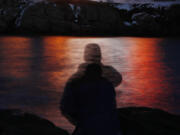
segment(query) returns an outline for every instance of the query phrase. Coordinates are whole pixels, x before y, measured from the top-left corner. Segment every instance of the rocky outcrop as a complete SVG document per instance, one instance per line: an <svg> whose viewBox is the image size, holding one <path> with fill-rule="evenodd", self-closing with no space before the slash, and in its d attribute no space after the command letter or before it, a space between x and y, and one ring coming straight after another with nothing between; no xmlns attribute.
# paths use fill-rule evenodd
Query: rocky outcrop
<svg viewBox="0 0 180 135"><path fill-rule="evenodd" d="M38 3L29 7L25 12L22 18L20 27L24 32L24 30L28 31L35 32L60 33L64 33L71 32L73 24L73 13L70 7L66 4L57 5L53 3L46 3L48 4L41 2L43 3Z"/></svg>
<svg viewBox="0 0 180 135"><path fill-rule="evenodd" d="M5 32L11 31L12 32L15 28L16 19L18 18L23 9L27 6L29 2L25 0L0 0L0 32L3 33L7 33Z"/></svg>
<svg viewBox="0 0 180 135"><path fill-rule="evenodd" d="M0 135L68 135L68 133L64 130L57 127L52 123L49 121L32 114L22 112L19 110L0 110Z"/></svg>
<svg viewBox="0 0 180 135"><path fill-rule="evenodd" d="M0 32L5 32L6 31L8 27L6 23L4 21L0 20Z"/></svg>
<svg viewBox="0 0 180 135"><path fill-rule="evenodd" d="M120 18L119 19L119 15L118 11L108 6L94 5L81 5L80 8L79 16L78 21L79 26L80 24L81 30L79 31L91 33L106 33L110 32L110 33L114 32L117 26L118 26L118 22Z"/></svg>
<svg viewBox="0 0 180 135"><path fill-rule="evenodd" d="M118 114L120 121L120 129L123 133L123 135L179 135L180 133L180 116L176 115L173 115L167 112L157 109L148 108L142 107L129 107L127 108L122 108L118 109ZM0 135L54 135L68 135L68 133L64 130L55 126L54 124L47 120L32 114L23 112L19 110L0 110Z"/></svg>
<svg viewBox="0 0 180 135"><path fill-rule="evenodd" d="M117 26L119 17L118 11L114 9L107 6L93 5L89 5L83 4L77 5L64 3L59 5L52 3L45 3L41 2L43 3L38 3L28 8L23 15L20 28L23 30L38 32L57 33L67 34L70 33L86 33L86 32L91 34L96 33L103 33L111 31L112 33L115 29L115 26Z"/></svg>
<svg viewBox="0 0 180 135"><path fill-rule="evenodd" d="M42 2L34 3L29 0L0 0L0 33L15 33L52 34L80 35L110 35L149 36L180 36L180 24L179 19L180 5L163 6L159 6L151 4L112 4L92 2L76 3L60 2L62 3L48 2Z"/></svg>
<svg viewBox="0 0 180 135"><path fill-rule="evenodd" d="M124 135L167 135L179 135L180 133L180 116L176 115L169 114L169 113L158 109L154 109L142 107L131 107L127 108L122 108L118 110L118 114L120 121L121 129L124 133Z"/></svg>

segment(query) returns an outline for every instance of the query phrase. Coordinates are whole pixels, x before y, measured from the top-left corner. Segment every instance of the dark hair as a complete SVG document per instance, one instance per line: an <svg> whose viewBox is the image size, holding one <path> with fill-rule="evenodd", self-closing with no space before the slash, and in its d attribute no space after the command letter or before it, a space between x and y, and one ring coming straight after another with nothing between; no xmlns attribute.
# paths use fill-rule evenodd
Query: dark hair
<svg viewBox="0 0 180 135"><path fill-rule="evenodd" d="M98 77L101 77L102 73L102 70L100 65L98 64L92 63L94 64L90 64L86 67L85 74L87 77L94 77L92 78L96 77L94 78Z"/></svg>

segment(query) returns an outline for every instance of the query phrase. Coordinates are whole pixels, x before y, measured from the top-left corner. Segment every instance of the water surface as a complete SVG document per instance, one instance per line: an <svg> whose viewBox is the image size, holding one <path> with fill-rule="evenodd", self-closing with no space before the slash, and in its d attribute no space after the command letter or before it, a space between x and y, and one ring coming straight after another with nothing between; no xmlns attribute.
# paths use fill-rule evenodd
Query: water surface
<svg viewBox="0 0 180 135"><path fill-rule="evenodd" d="M101 48L103 58L102 63L112 66L123 75L123 83L116 88L116 94L118 107L137 106L144 106L148 107L159 108L172 113L180 114L180 91L179 93L180 85L180 60L179 62L180 54L180 39L148 38L123 37L101 38L89 38L53 36L41 37L22 37L12 36L6 37L0 37L0 108L19 108L36 114L46 118L52 121L57 125L72 132L73 127L61 116L59 109L59 103L63 90L65 84L70 76L77 71L79 65L84 62L83 57L86 44L91 43L98 43Z"/></svg>

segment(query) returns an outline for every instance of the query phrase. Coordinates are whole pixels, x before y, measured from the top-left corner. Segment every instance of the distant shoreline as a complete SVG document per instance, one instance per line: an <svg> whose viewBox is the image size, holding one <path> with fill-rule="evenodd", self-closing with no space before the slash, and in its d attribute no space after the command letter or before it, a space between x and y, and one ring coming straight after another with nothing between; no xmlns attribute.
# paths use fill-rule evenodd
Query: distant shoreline
<svg viewBox="0 0 180 135"><path fill-rule="evenodd" d="M164 36L158 35L160 36L148 35L131 35L127 34L126 36L126 34L122 35L104 34L86 34L88 35L82 34L62 34L46 33L7 33L3 34L0 34L0 37L17 37L15 36L20 37L42 37L51 36L49 37L54 36L69 37L94 37L99 38L103 37L101 38L105 37L109 38L113 37L111 38L116 37L135 37L150 38L180 38L180 35L174 36Z"/></svg>
<svg viewBox="0 0 180 135"><path fill-rule="evenodd" d="M59 35L82 36L129 36L152 37L180 37L180 22L179 20L180 4L169 5L166 3L162 4L127 4L101 3L95 2L83 3L67 3L69 2L58 4L59 3L50 2L28 3L17 0L17 3L5 3L0 4L0 35Z"/></svg>

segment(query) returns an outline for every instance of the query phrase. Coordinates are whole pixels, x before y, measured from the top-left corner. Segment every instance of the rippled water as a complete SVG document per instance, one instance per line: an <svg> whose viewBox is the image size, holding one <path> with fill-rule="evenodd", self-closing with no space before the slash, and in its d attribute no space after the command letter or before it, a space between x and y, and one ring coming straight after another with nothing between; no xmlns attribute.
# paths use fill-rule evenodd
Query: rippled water
<svg viewBox="0 0 180 135"><path fill-rule="evenodd" d="M98 43L101 48L103 58L102 63L112 66L123 75L123 83L116 88L118 107L133 106L144 106L158 108L177 114L180 114L180 91L179 93L180 85L180 60L179 62L180 54L180 39L148 38L117 37L107 38L89 38L53 36L41 37L17 37L9 36L11 37L4 36L6 37L0 37L0 108L19 108L39 115L52 121L57 125L72 132L73 127L62 117L58 108L60 98L62 94L64 85L70 76L77 71L77 66L84 62L83 57L86 44L91 43Z"/></svg>

